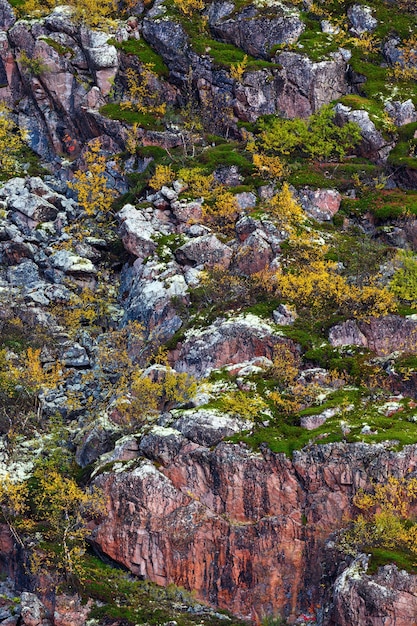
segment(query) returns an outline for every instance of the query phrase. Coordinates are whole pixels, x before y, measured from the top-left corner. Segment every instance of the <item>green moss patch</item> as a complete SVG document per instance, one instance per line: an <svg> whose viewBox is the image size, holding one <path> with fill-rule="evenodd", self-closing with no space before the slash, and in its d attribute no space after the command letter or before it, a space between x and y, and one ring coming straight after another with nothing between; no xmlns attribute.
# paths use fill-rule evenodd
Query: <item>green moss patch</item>
<svg viewBox="0 0 417 626"><path fill-rule="evenodd" d="M108 103L100 108L100 112L102 115L111 119L122 121L132 124L136 123L143 128L155 130L163 130L163 125L161 119L157 118L153 115L149 113L141 113L131 110L121 108L120 104L114 103Z"/></svg>
<svg viewBox="0 0 417 626"><path fill-rule="evenodd" d="M366 403L361 397L364 390L356 389L345 389L331 395L325 404L307 409L295 415L289 416L279 415L266 427L257 425L252 433L235 435L230 440L234 442L242 441L256 451L262 444L267 445L274 453L283 453L290 456L294 450L298 450L310 445L345 441L349 443L361 442L368 443L386 443L391 449L400 449L406 445L417 443L417 413L408 399L403 400L400 406L391 412L383 407L384 401ZM301 416L316 415L331 407L338 408L338 413L327 419L323 425L313 430L307 430L299 425Z"/></svg>
<svg viewBox="0 0 417 626"><path fill-rule="evenodd" d="M160 587L147 581L141 581L125 571L106 564L96 557L89 555L84 555L82 563L82 577L79 583L79 591L86 602L90 598L97 602L90 612L89 619L106 620L110 618L123 620L125 626L133 626L140 624L157 625L175 620L179 626L190 626L201 624L202 618L207 626L218 626L224 623L225 618L230 626L243 626L245 622L225 616L222 620L220 615L209 610L204 613L191 611L187 612L187 607L191 607L196 604L191 595L184 590L174 586Z"/></svg>
<svg viewBox="0 0 417 626"><path fill-rule="evenodd" d="M165 76L166 78L169 74L169 70L161 56L153 50L151 46L143 39L129 39L120 43L112 41L113 45L127 54L136 56L142 63L151 65L154 72L160 76Z"/></svg>
<svg viewBox="0 0 417 626"><path fill-rule="evenodd" d="M391 550L380 548L370 548L369 552L371 555L367 573L372 575L376 573L379 567L394 563L399 569L404 570L412 574L417 574L417 565L415 555L404 551L396 550Z"/></svg>

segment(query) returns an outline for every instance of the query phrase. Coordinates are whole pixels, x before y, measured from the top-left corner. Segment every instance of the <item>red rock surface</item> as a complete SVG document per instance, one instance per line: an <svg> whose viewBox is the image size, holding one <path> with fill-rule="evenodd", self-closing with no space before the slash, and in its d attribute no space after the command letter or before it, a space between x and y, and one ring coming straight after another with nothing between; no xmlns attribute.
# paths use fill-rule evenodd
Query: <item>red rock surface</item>
<svg viewBox="0 0 417 626"><path fill-rule="evenodd" d="M399 453L390 452L382 446L333 444L295 453L292 461L281 454L255 454L240 446L222 443L212 450L190 442L173 430L158 428L155 432L145 436L139 447L147 458L139 461L135 470L102 475L96 480L110 498L108 515L97 529L95 541L105 553L137 574L164 585L171 582L195 590L201 599L245 617L260 619L263 615L279 613L290 617L320 601L323 562L326 558L324 543L330 533L341 526L349 513L353 494L372 480L384 480L390 474L403 474L417 467L417 448L411 445Z"/></svg>

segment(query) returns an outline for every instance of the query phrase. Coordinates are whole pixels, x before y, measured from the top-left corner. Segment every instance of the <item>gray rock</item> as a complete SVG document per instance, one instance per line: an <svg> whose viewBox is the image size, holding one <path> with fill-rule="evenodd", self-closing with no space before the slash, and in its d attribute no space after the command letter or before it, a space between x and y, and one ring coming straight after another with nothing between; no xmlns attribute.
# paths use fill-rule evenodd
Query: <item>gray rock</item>
<svg viewBox="0 0 417 626"><path fill-rule="evenodd" d="M70 273L93 274L97 273L97 270L89 259L83 258L68 250L59 250L59 251L51 255L50 260L52 266L66 273Z"/></svg>
<svg viewBox="0 0 417 626"><path fill-rule="evenodd" d="M189 62L186 57L186 53L188 49L188 38L182 26L175 22L168 20L158 20L156 21L145 18L143 22L142 31L145 40L152 44L152 47L163 57L165 61L174 72L180 74L184 79L189 67Z"/></svg>
<svg viewBox="0 0 417 626"><path fill-rule="evenodd" d="M352 33L359 36L367 32L372 32L376 29L378 22L372 15L372 9L368 6L355 4L349 7L347 11L347 14L351 28Z"/></svg>
<svg viewBox="0 0 417 626"><path fill-rule="evenodd" d="M183 276L180 272L178 265L173 262L165 265L155 262L148 262L145 267L140 267L133 273L130 284L122 285L122 289L128 293L124 301L125 315L127 320L138 320L143 324L147 332L162 340L168 340L182 325L182 320L175 306L173 299L184 303L188 303L188 286Z"/></svg>
<svg viewBox="0 0 417 626"><path fill-rule="evenodd" d="M219 183L228 187L234 187L239 185L244 181L243 176L239 172L238 166L232 165L230 166L221 166L217 167L214 173L215 180Z"/></svg>
<svg viewBox="0 0 417 626"><path fill-rule="evenodd" d="M280 304L272 313L273 317L275 323L279 325L284 326L292 325L298 317L297 313L289 306L284 304Z"/></svg>
<svg viewBox="0 0 417 626"><path fill-rule="evenodd" d="M253 56L269 59L271 49L276 45L284 43L295 43L299 38L305 27L297 12L265 17L258 13L257 9L252 5L245 7L237 16L229 17L229 7L227 3L223 10L217 6L209 14L209 25L215 36L226 43L231 43Z"/></svg>
<svg viewBox="0 0 417 626"><path fill-rule="evenodd" d="M75 343L67 347L66 347L62 355L62 361L66 367L83 368L90 368L90 361L85 348L78 343Z"/></svg>
<svg viewBox="0 0 417 626"><path fill-rule="evenodd" d="M211 409L204 409L203 408L193 411L186 411L182 413L180 417L173 422L172 427L178 431L185 437L190 440L201 445L210 447L218 444L223 439L239 432L251 429L252 423L248 420L233 416Z"/></svg>
<svg viewBox="0 0 417 626"><path fill-rule="evenodd" d="M0 0L0 29L7 31L13 26L16 20L15 13L11 5L5 0Z"/></svg>
<svg viewBox="0 0 417 626"><path fill-rule="evenodd" d="M388 101L385 105L385 109L390 116L396 126L402 126L406 124L412 123L417 121L417 111L415 106L411 99L403 102L397 101Z"/></svg>
<svg viewBox="0 0 417 626"><path fill-rule="evenodd" d="M12 286L30 288L40 283L41 281L37 265L32 260L28 259L18 265L8 268L7 275L9 281Z"/></svg>
<svg viewBox="0 0 417 626"><path fill-rule="evenodd" d="M138 210L132 205L129 204L124 206L122 210L118 213L117 217L120 224L119 233L124 245L127 250L137 257L142 259L154 253L156 246L154 239L157 234L152 224L148 215L142 210Z"/></svg>
<svg viewBox="0 0 417 626"><path fill-rule="evenodd" d="M353 110L349 107L343 105L339 103L335 106L336 122L342 124L350 121L358 124L360 128L362 139L361 143L358 147L359 153L363 156L379 162L385 162L390 152L394 146L394 142L387 141L382 134L376 128L374 123L370 120L368 112L363 110Z"/></svg>
<svg viewBox="0 0 417 626"><path fill-rule="evenodd" d="M211 267L218 265L227 268L230 264L233 253L232 249L228 246L220 241L214 234L206 235L192 239L188 242L176 250L175 255L179 263L195 266L205 265Z"/></svg>
<svg viewBox="0 0 417 626"><path fill-rule="evenodd" d="M320 413L315 415L304 416L300 418L300 426L309 430L313 430L319 427L324 424L327 420L335 415L340 412L339 408L336 407L327 409Z"/></svg>
<svg viewBox="0 0 417 626"><path fill-rule="evenodd" d="M24 626L52 626L52 621L47 616L47 610L45 606L35 594L27 592L23 592L21 596L21 618Z"/></svg>
<svg viewBox="0 0 417 626"><path fill-rule="evenodd" d="M250 209L254 208L257 203L257 199L256 195L252 192L244 192L237 194L235 194L235 198L238 204L239 208L243 210Z"/></svg>
<svg viewBox="0 0 417 626"><path fill-rule="evenodd" d="M339 52L333 54L331 60L316 62L311 61L307 56L292 52L283 52L277 56L277 62L283 67L280 73L281 87L277 96L277 109L284 112L288 118L301 117L307 117L333 100L339 98L349 92L349 86L346 78L347 62L343 55Z"/></svg>

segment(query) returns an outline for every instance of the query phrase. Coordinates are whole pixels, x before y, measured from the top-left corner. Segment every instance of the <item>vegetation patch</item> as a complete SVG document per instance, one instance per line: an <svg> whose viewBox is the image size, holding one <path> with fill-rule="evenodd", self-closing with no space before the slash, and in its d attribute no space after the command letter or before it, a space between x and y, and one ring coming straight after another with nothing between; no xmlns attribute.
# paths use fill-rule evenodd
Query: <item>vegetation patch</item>
<svg viewBox="0 0 417 626"><path fill-rule="evenodd" d="M100 112L103 116L120 121L126 122L131 125L136 124L141 127L152 130L160 130L164 128L161 119L151 113L144 113L123 108L119 103L108 103L100 108Z"/></svg>
<svg viewBox="0 0 417 626"><path fill-rule="evenodd" d="M109 41L117 48L121 50L126 54L135 56L144 64L148 64L152 66L152 70L159 76L167 77L169 74L169 70L161 56L156 52L153 49L144 39L129 39L120 43L112 40Z"/></svg>

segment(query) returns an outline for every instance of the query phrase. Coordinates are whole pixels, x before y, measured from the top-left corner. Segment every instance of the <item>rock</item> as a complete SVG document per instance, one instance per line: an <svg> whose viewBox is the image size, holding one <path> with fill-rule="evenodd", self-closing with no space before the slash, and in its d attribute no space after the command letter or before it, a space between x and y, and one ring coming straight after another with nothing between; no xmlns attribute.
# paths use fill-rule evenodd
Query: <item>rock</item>
<svg viewBox="0 0 417 626"><path fill-rule="evenodd" d="M229 187L235 187L241 184L244 180L242 176L239 172L238 166L232 165L230 166L219 166L215 169L214 174L215 180L220 184Z"/></svg>
<svg viewBox="0 0 417 626"><path fill-rule="evenodd" d="M254 5L247 6L238 14L231 17L229 11L229 2L222 10L216 2L208 12L210 29L217 38L226 43L232 44L244 50L247 54L269 60L271 50L274 46L284 43L295 43L305 28L304 24L296 10L285 12L284 4L277 10L278 15L263 17L257 10Z"/></svg>
<svg viewBox="0 0 417 626"><path fill-rule="evenodd" d="M7 274L8 280L12 286L29 288L33 287L41 282L38 267L32 260L28 259L18 265L9 268Z"/></svg>
<svg viewBox="0 0 417 626"><path fill-rule="evenodd" d="M113 444L117 430L116 426L108 421L99 419L83 432L79 434L75 457L77 464L82 467L85 467L107 452L113 449Z"/></svg>
<svg viewBox="0 0 417 626"><path fill-rule="evenodd" d="M179 263L184 264L188 264L192 266L198 266L203 265L209 267L220 266L226 269L230 264L233 253L231 248L222 242L213 234L203 236L194 238L176 250L175 256Z"/></svg>
<svg viewBox="0 0 417 626"><path fill-rule="evenodd" d="M385 58L389 65L394 66L399 66L399 67L409 71L413 74L417 69L417 59L416 55L417 51L415 46L408 54L403 50L403 42L399 37L395 36L386 39L382 47L382 51Z"/></svg>
<svg viewBox="0 0 417 626"><path fill-rule="evenodd" d="M167 19L161 20L153 20L145 18L142 25L142 33L144 38L163 58L173 72L181 78L185 78L188 70L189 64L186 54L189 46L187 36L182 26L177 23Z"/></svg>
<svg viewBox="0 0 417 626"><path fill-rule="evenodd" d="M86 349L78 343L74 343L65 349L62 355L62 361L66 367L71 367L84 369L90 367L90 361L87 354Z"/></svg>
<svg viewBox="0 0 417 626"><path fill-rule="evenodd" d="M51 255L50 260L52 266L66 273L77 274L96 274L97 270L90 260L79 256L72 252L67 250L59 250L59 251Z"/></svg>
<svg viewBox="0 0 417 626"><path fill-rule="evenodd" d="M116 441L113 449L109 452L101 455L98 466L98 470L106 464L116 462L122 462L136 459L139 455L139 448L137 440L134 436L128 435Z"/></svg>
<svg viewBox="0 0 417 626"><path fill-rule="evenodd" d="M265 235L262 230L254 230L244 241L237 250L233 264L240 274L249 276L262 270L268 268L274 257L274 252Z"/></svg>
<svg viewBox="0 0 417 626"><path fill-rule="evenodd" d="M11 5L5 0L0 0L0 29L6 31L10 29L14 24L16 20L15 14L13 9Z"/></svg>
<svg viewBox="0 0 417 626"><path fill-rule="evenodd" d="M298 198L301 205L309 217L310 217L320 222L330 221L340 208L341 200L341 195L337 190L331 189L319 189L315 191L305 188L298 191Z"/></svg>
<svg viewBox="0 0 417 626"><path fill-rule="evenodd" d="M38 597L37 595L27 592L23 592L21 596L21 617L22 621L25 626L52 626L52 621L47 616L47 611L44 605Z"/></svg>
<svg viewBox="0 0 417 626"><path fill-rule="evenodd" d="M255 207L257 203L257 199L256 195L252 192L244 192L235 194L235 198L239 207L239 209L244 210L256 208Z"/></svg>
<svg viewBox="0 0 417 626"><path fill-rule="evenodd" d="M395 315L389 315L383 317L370 319L369 322L349 320L332 328L329 333L329 340L332 345L336 347L340 347L348 345L363 346L374 352L379 356L386 356L394 352L404 352L412 354L417 353L417 320L412 316L403 318Z"/></svg>
<svg viewBox="0 0 417 626"><path fill-rule="evenodd" d="M247 618L264 613L279 614L293 622L300 612L322 601L320 586L324 572L335 580L338 576L336 555L329 557L322 540L353 513L352 499L357 490L369 488L371 481L384 482L389 475L403 476L417 469L416 446L406 446L402 452L393 452L382 445L350 444L331 444L311 447L294 453L292 461L281 454L273 454L265 447L261 455L241 446L221 443L212 449L191 442L173 428L156 427L141 439L140 450L149 460L138 460L135 465L114 473L103 473L95 480L109 498L109 511L96 531L94 541L104 553L127 567L135 574L165 585L171 582L195 590L197 597ZM336 611L334 624L365 624L364 612L357 612L350 599L362 597L359 605L364 606L365 595L346 585L342 585L340 601L334 591ZM408 574L400 573L397 580L386 572L373 583L366 583L377 591L376 606L382 609L383 588L398 589L411 591L410 604L414 609L414 587L405 581ZM413 623L404 594L401 596L408 624ZM348 585L363 585L357 576Z"/></svg>
<svg viewBox="0 0 417 626"><path fill-rule="evenodd" d="M172 362L175 369L180 372L187 372L198 377L206 377L214 369L219 369L225 366L249 361L255 357L263 357L272 358L274 346L279 343L285 343L294 349L292 342L280 336L271 325L252 314L228 319L219 319L207 328L188 332L185 340L171 355Z"/></svg>
<svg viewBox="0 0 417 626"><path fill-rule="evenodd" d="M376 626L383 623L401 626L407 626L414 622L417 609L417 577L410 574L403 570L399 571L395 565L388 565L378 569L377 575L371 576L366 573L368 565L368 556L361 555L337 578L333 590L333 600L334 606L332 618L339 626L349 626L353 624L369 624L369 626Z"/></svg>
<svg viewBox="0 0 417 626"><path fill-rule="evenodd" d="M337 414L341 410L338 408L329 408L318 414L313 415L303 416L300 419L300 426L309 430L313 430L319 427L324 424L327 420Z"/></svg>
<svg viewBox="0 0 417 626"><path fill-rule="evenodd" d="M339 103L335 106L336 122L342 125L349 121L357 123L359 125L362 137L362 141L358 148L360 155L380 163L385 162L390 152L394 146L394 143L386 140L382 134L376 128L373 122L370 120L368 112L363 110L352 110L351 108Z"/></svg>
<svg viewBox="0 0 417 626"><path fill-rule="evenodd" d="M393 121L395 125L399 127L407 124L412 123L417 121L417 112L413 102L410 98L409 100L403 102L397 101L387 101L385 104L385 109Z"/></svg>
<svg viewBox="0 0 417 626"><path fill-rule="evenodd" d="M194 221L198 223L202 218L202 206L201 202L195 201L187 202L189 201L175 201L171 203L171 208L172 212L178 221L182 224L186 224L194 222Z"/></svg>
<svg viewBox="0 0 417 626"><path fill-rule="evenodd" d="M374 31L378 24L377 20L372 15L372 9L368 6L355 4L349 7L347 11L347 14L350 25L350 30L354 35L359 36L365 33Z"/></svg>
<svg viewBox="0 0 417 626"><path fill-rule="evenodd" d="M321 28L323 33L330 34L337 34L341 31L340 30L337 26L335 26L328 20L322 20L321 23Z"/></svg>
<svg viewBox="0 0 417 626"><path fill-rule="evenodd" d="M92 600L85 602L78 596L72 596L65 594L56 595L55 604L54 617L53 622L54 626L85 626L90 610L91 610Z"/></svg>
<svg viewBox="0 0 417 626"><path fill-rule="evenodd" d="M294 323L298 316L296 312L293 308L288 305L281 304L272 312L273 318L275 323L282 326L286 326L291 325Z"/></svg>
<svg viewBox="0 0 417 626"><path fill-rule="evenodd" d="M179 303L188 304L188 286L177 264L173 262L166 264L162 264L155 262L149 262L144 266L139 266L133 271L130 282L126 287L126 295L124 303L126 320L137 320L144 325L147 333L151 333L154 338L158 337L162 341L167 341L182 325L182 320L175 305L174 299Z"/></svg>
<svg viewBox="0 0 417 626"><path fill-rule="evenodd" d="M123 208L117 215L118 220L120 224L119 233L124 245L127 250L137 257L143 259L153 253L156 249L156 244L153 238L157 234L148 217L142 210L137 210L134 206L127 204Z"/></svg>
<svg viewBox="0 0 417 626"><path fill-rule="evenodd" d="M332 60L317 62L312 62L307 56L292 52L282 52L277 57L277 61L282 67L280 74L282 85L280 91L277 95L277 109L290 118L299 117L305 118L333 100L339 98L349 92L349 88L346 77L347 62L341 53L334 53Z"/></svg>
<svg viewBox="0 0 417 626"><path fill-rule="evenodd" d="M180 416L172 424L172 428L180 432L183 436L200 445L210 447L218 444L224 438L245 430L250 430L252 426L251 420L246 420L217 411L213 409L201 409L191 411L180 411Z"/></svg>

